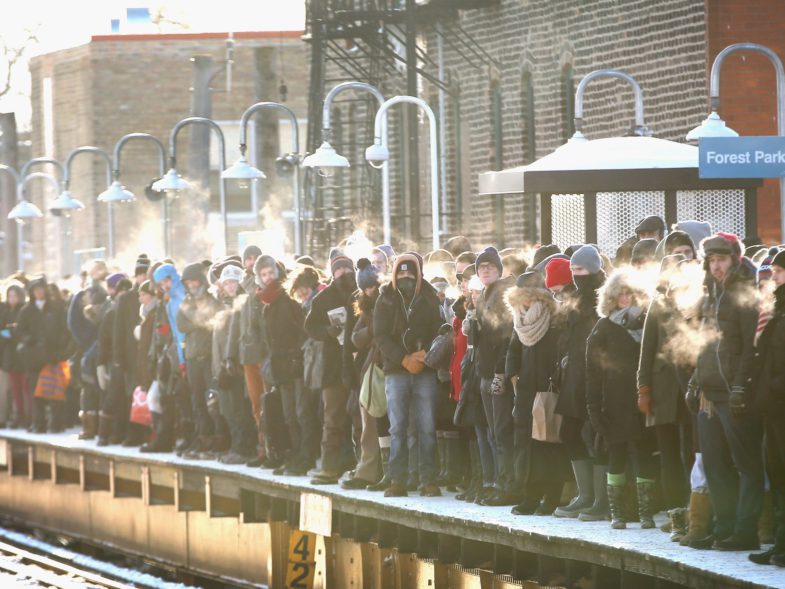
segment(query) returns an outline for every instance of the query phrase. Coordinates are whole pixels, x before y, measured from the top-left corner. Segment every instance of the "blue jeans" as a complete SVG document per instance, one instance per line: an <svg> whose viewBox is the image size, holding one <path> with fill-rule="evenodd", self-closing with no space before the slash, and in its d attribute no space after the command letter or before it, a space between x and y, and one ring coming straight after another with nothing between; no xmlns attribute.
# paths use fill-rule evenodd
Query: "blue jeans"
<svg viewBox="0 0 785 589"><path fill-rule="evenodd" d="M732 416L727 401L714 402L714 414L711 418L704 412L698 413L698 433L705 471L715 516L715 536L722 540L734 533L745 538L755 538L757 534L757 525L763 505L764 485L764 469L762 451L763 425L760 416L748 414L740 417Z"/></svg>
<svg viewBox="0 0 785 589"><path fill-rule="evenodd" d="M514 395L508 391L503 394L491 394L491 387L492 380L483 378L481 382L481 395L488 426L489 439L492 447L495 467L495 488L499 491L505 493L512 493L514 489L514 466L515 462L514 427L512 413L514 402Z"/></svg>
<svg viewBox="0 0 785 589"><path fill-rule="evenodd" d="M437 390L437 374L429 369L419 374L389 374L385 376L385 390L387 399L391 441L389 464L390 475L393 483L404 486L408 483L409 467L408 432L410 409L414 409L418 446L419 477L421 485L434 483L436 476L436 430L435 425Z"/></svg>

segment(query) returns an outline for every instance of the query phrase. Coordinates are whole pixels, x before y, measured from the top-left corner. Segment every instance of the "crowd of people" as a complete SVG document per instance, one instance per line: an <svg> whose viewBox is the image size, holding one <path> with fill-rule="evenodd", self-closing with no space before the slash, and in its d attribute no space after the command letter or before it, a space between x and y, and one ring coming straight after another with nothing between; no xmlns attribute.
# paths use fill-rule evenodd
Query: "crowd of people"
<svg viewBox="0 0 785 589"><path fill-rule="evenodd" d="M785 429L777 425L785 413L785 249L748 243L696 220L675 224L669 232L661 218L647 216L611 258L594 244L475 251L466 237L455 237L425 256L380 245L356 257L341 243L330 251L324 271L307 255L288 263L250 245L241 254L184 265L140 255L130 275L95 259L82 271L82 288L72 294L41 277L10 276L0 310L0 422L39 433L64 431L78 411L82 439L138 447L142 453L174 452L188 459L271 469L276 475L307 476L312 484L383 492L386 497L440 496L444 488L460 500L492 507L511 506L513 513L608 522L616 530L638 521L642 528L655 528L654 514L665 510L671 540L696 549L754 551L753 562L785 566Z"/></svg>

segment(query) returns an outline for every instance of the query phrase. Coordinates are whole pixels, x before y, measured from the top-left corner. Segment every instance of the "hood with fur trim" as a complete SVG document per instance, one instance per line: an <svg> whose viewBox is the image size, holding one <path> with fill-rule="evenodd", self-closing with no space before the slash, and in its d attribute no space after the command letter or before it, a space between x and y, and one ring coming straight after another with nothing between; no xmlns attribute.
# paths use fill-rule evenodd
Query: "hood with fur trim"
<svg viewBox="0 0 785 589"><path fill-rule="evenodd" d="M641 282L636 273L628 268L618 268L611 273L598 293L598 297L597 312L600 317L608 317L616 308L616 303L623 290L626 289L631 293L635 301L635 305L644 310L648 308L650 296L646 289L641 286Z"/></svg>
<svg viewBox="0 0 785 589"><path fill-rule="evenodd" d="M403 264L411 265L410 271L414 271L416 274L416 285L415 296L420 293L423 283L422 261L419 256L412 252L406 252L397 257L394 264L391 281L392 288L397 289L397 274Z"/></svg>
<svg viewBox="0 0 785 589"><path fill-rule="evenodd" d="M544 302L550 311L554 312L556 307L556 303L550 290L533 286L514 286L506 291L504 295L504 300L506 305L512 313L524 310L524 303L538 301Z"/></svg>

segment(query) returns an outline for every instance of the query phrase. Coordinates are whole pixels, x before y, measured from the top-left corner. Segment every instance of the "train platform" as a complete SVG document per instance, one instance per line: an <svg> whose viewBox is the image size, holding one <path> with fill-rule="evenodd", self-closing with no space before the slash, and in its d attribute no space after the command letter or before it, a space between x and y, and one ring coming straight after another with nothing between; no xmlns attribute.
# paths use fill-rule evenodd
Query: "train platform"
<svg viewBox="0 0 785 589"><path fill-rule="evenodd" d="M477 587L571 586L582 576L592 580L594 587L785 588L785 569L751 564L745 552L699 551L681 547L659 530L642 530L634 522L625 530L611 530L609 522L583 522L549 517L512 515L509 508L484 507L457 501L448 493L439 498L385 498L379 493L343 490L337 485L313 487L305 477L274 476L269 470L182 459L173 454L140 454L137 448L97 447L94 441L79 441L74 429L61 434L33 434L18 430L0 430L0 514L80 537L105 542L132 552L221 577L229 575L250 585L285 586L285 572L291 564L290 540L297 531L315 534L328 544L331 558L316 564L316 587L321 573L323 587L349 587L342 582L355 577L362 587L385 587L383 562L396 562L396 579L419 579L416 584L398 583L394 587L445 586L473 586L439 581L461 572L492 580ZM413 563L400 564L402 555L412 555Z"/></svg>

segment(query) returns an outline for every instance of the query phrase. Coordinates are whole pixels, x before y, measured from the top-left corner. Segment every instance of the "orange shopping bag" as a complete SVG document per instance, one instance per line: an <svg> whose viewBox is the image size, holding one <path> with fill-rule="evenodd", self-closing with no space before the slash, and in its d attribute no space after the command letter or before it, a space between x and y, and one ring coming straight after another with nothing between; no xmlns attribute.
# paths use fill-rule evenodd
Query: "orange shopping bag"
<svg viewBox="0 0 785 589"><path fill-rule="evenodd" d="M46 400L61 401L65 400L65 393L70 381L70 367L66 361L57 363L45 365L39 374L34 393L35 398L41 398Z"/></svg>

